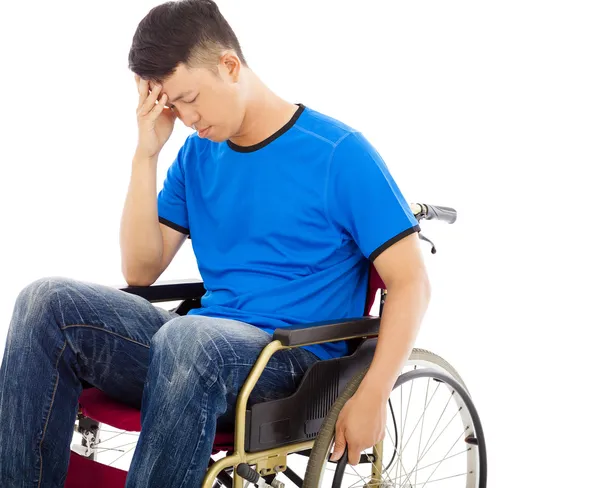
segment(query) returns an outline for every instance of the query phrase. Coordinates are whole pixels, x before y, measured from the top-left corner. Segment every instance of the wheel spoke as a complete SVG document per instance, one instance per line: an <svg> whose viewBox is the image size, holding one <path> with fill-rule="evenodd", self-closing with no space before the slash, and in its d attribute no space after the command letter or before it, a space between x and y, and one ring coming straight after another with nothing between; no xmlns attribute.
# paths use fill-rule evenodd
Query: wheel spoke
<svg viewBox="0 0 600 488"><path fill-rule="evenodd" d="M458 436L456 440L448 450L444 456L444 458L438 462L436 467L435 467L423 486L426 486L428 482L439 467L445 460L449 459L448 455L450 452L458 442L463 436L465 432L461 432L459 436Z"/></svg>
<svg viewBox="0 0 600 488"><path fill-rule="evenodd" d="M98 445L104 442L108 442L124 434L125 433L121 432L107 439L101 440L96 444ZM104 432L104 430L99 430L98 432L98 436L101 432Z"/></svg>
<svg viewBox="0 0 600 488"><path fill-rule="evenodd" d="M435 479L436 480L431 480L416 484L411 484L410 487L411 488L415 487L419 485L421 486L425 486L432 483L458 477L462 476L466 476L469 474L465 472L460 474L452 475L441 478Z"/></svg>
<svg viewBox="0 0 600 488"><path fill-rule="evenodd" d="M409 397L408 401L407 408L406 416L404 420L404 425L402 430L404 431L406 426L406 422L408 418L408 413L410 408L410 404L414 382L411 382L411 388L409 393Z"/></svg>
<svg viewBox="0 0 600 488"><path fill-rule="evenodd" d="M418 468L418 471L422 471L428 468L440 463L444 461L460 455L464 454L470 450L469 448L463 451L453 454L449 456L446 456L440 460L439 460ZM412 476L412 469L411 474L407 473L404 475L390 479L391 482L394 483L398 480L404 479L403 484ZM409 486L415 486L412 482ZM459 475L453 475L449 477L457 476L461 476ZM418 484L424 484L424 482Z"/></svg>
<svg viewBox="0 0 600 488"><path fill-rule="evenodd" d="M433 394L420 417L412 431L407 441L405 446L401 446L402 451L400 452L404 452L404 448L408 445L414 433L418 427L425 414L427 410L427 409L433 400L439 388L440 384L438 384ZM415 381L411 382L411 386L412 388L412 383L415 383L413 382Z"/></svg>
<svg viewBox="0 0 600 488"><path fill-rule="evenodd" d="M422 457L424 457L431 449L435 443L447 428L454 419L460 412L462 409L462 407L460 407L455 414L446 425L444 428L436 438L435 440L423 454ZM468 425L461 434L462 435L469 429Z"/></svg>
<svg viewBox="0 0 600 488"><path fill-rule="evenodd" d="M417 453L417 460L415 474L415 481L414 485L417 485L417 478L418 468L419 456L421 451L421 447L423 431L424 426L425 422L425 415L427 408L427 401L430 382L430 378L428 378L427 384L426 395L424 405L423 422L421 423L421 427L419 439L419 443Z"/></svg>
<svg viewBox="0 0 600 488"><path fill-rule="evenodd" d="M115 463L125 455L132 451L135 447L135 446L133 447L127 451L124 452L114 460L110 463L108 464L111 466Z"/></svg>
<svg viewBox="0 0 600 488"><path fill-rule="evenodd" d="M466 475L467 473L453 475L433 480L429 479L427 481L420 483L417 482L417 473L433 466L438 466L445 461L468 452L471 448L449 455L448 454L456 444L457 440L443 458L418 468L418 462L423 459L423 456L420 457L415 467L408 473L402 462L399 463L405 474L391 478L387 469L382 474L380 471L381 479L380 483L375 484L383 485L386 481L393 485L399 480L402 486L406 485L414 487L447 479ZM367 479L356 471L355 466L349 465L355 473L345 473L345 476L359 477L358 481L344 488L353 488L361 484L369 484L373 485L373 481ZM415 472L415 482L411 484L410 479ZM335 469L329 468L325 468L329 471L335 471ZM375 447L375 454L379 455ZM464 434L460 434L459 439ZM389 432L387 425L386 428Z"/></svg>
<svg viewBox="0 0 600 488"><path fill-rule="evenodd" d="M398 479L398 467L399 465L406 475L408 473L407 472L402 461L402 454L398 451L396 447L394 448L395 450L398 458L397 460L394 464L396 465L396 470L394 479ZM386 429L389 433L389 429L386 425ZM385 471L389 470L389 466L388 467ZM404 476L401 473L400 476Z"/></svg>
<svg viewBox="0 0 600 488"><path fill-rule="evenodd" d="M400 449L400 453L398 453L399 462L401 463L401 453L403 449L403 436L404 432L402 426L402 416L401 417L401 430ZM400 398L401 416L402 414L403 406L403 385L401 385L400 392ZM396 477L398 473L398 466L396 463ZM404 469L403 465L401 464L402 468ZM397 453L397 445L396 448L395 446Z"/></svg>
<svg viewBox="0 0 600 488"><path fill-rule="evenodd" d="M415 481L413 485L419 485L416 473L421 470L419 464L452 422L461 409L458 409L456 413L450 420L431 444L430 443L455 393L454 389L451 393L434 427L425 444L422 443L425 416L441 384L439 382L430 398L428 394L430 383L429 379L428 381L423 412L409 436L404 446L402 437L406 428L408 413L408 406L406 417L401 417L401 451L394 447L395 453L398 458L395 462L395 466L391 466L395 471L393 479L395 480L404 478L405 483L414 472L415 474ZM421 423L421 430L416 465L408 472L402 460L404 452L418 427ZM383 481L385 476L389 481L391 472L389 465L385 472L381 477ZM412 395L412 387L414 383L411 383L411 390L409 396L409 402ZM392 437L388 426L386 425L387 433ZM404 403L401 400L401 412ZM426 466L428 467L437 464L433 463ZM402 387L400 393L402 400ZM400 468L401 473L397 473Z"/></svg>
<svg viewBox="0 0 600 488"><path fill-rule="evenodd" d="M462 407L458 408L456 413L452 417L437 436L434 441L430 444L433 437L455 392L453 389L446 404L423 448L423 452L421 453L422 440L420 440L420 445L418 449L416 463L409 473L407 471L401 459L403 454L420 422L423 429L425 415L440 385L438 384L431 398L427 401L429 386L429 381L425 402L425 407L423 413L417 422L411 433L405 445L401 446L402 451L399 453L397 463L395 467L396 469L394 480L403 479L403 475L398 476L398 467L405 473L406 477L403 482L403 486L408 482L410 486L422 485L418 482L416 473L424 467L419 468L419 464L429 452L433 446L448 428L462 409ZM442 460L435 463L428 464L426 467L437 465L435 469L445 460L455 456L445 456ZM411 484L409 480L413 473L415 473L415 482ZM404 429L407 422L403 421ZM461 432L460 436L464 435L464 432ZM389 428L386 427L389 433Z"/></svg>
<svg viewBox="0 0 600 488"><path fill-rule="evenodd" d="M98 430L102 432L115 433L122 434L135 435L139 436L139 432L131 431L121 431L111 430L103 428L102 428Z"/></svg>
<svg viewBox="0 0 600 488"><path fill-rule="evenodd" d="M449 396L448 400L433 429L426 443L425 444L424 451L426 452L428 446L430 441L442 418L455 393L454 389L451 394Z"/></svg>

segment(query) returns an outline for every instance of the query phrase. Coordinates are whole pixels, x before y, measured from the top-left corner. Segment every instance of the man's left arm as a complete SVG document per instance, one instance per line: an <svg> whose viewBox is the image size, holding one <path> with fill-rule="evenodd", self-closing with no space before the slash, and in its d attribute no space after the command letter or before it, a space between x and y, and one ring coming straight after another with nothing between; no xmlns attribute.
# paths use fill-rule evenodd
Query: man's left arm
<svg viewBox="0 0 600 488"><path fill-rule="evenodd" d="M429 303L430 295L430 285L424 264L417 233L413 233L391 246L375 259L374 265L386 286L387 294L381 320L378 342L372 363L360 387L373 392L379 392L387 400L402 369L409 357L419 329Z"/></svg>
<svg viewBox="0 0 600 488"><path fill-rule="evenodd" d="M378 340L372 363L356 393L341 410L336 427L336 440L332 460L340 459L347 442L348 446L348 460L350 464L357 465L362 451L375 445L385 437L386 404L396 381L409 357L419 329L430 300L430 286L421 251L418 233L414 232L395 243L381 253L374 261L375 267L386 286L387 294L381 320Z"/></svg>

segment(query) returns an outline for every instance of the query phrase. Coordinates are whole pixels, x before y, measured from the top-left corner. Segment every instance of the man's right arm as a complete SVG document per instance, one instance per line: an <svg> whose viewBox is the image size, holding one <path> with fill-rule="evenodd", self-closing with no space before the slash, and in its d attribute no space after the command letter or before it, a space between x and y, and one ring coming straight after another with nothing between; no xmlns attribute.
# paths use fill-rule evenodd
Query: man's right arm
<svg viewBox="0 0 600 488"><path fill-rule="evenodd" d="M122 271L127 283L132 286L148 286L155 282L167 267L183 244L188 236L158 222L158 216L156 190L157 180L157 165L158 155L152 157L136 152L132 164L131 178L121 221L120 233L121 259Z"/></svg>
<svg viewBox="0 0 600 488"><path fill-rule="evenodd" d="M131 177L120 226L121 265L123 274L128 284L134 286L149 286L163 273L185 240L186 235L159 223L156 187L158 154L174 130L175 114L164 105L168 102L166 94L160 95L162 87L157 84L152 85L149 81L134 75L139 95L137 111L138 135L138 145L133 159Z"/></svg>

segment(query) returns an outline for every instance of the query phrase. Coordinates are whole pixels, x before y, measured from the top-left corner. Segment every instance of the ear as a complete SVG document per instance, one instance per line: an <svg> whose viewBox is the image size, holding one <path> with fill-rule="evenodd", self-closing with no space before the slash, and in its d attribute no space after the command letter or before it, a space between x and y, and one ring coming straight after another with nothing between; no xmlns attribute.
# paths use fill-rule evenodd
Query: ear
<svg viewBox="0 0 600 488"><path fill-rule="evenodd" d="M222 66L224 70L223 75L233 83L238 83L240 75L241 67L241 62L235 52L231 51L226 51L221 57L220 62L220 66Z"/></svg>

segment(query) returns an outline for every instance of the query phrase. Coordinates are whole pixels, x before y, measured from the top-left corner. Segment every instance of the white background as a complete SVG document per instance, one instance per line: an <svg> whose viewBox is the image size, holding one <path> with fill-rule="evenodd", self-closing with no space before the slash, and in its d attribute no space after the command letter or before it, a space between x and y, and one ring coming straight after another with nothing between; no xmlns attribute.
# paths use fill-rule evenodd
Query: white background
<svg viewBox="0 0 600 488"><path fill-rule="evenodd" d="M434 295L417 343L445 357L463 374L483 421L489 449L490 486L593 486L599 453L597 340L599 287L597 167L600 162L600 125L600 12L595 2L473 1L397 2L389 1L230 1L218 2L238 36L252 69L275 91L291 102L300 102L360 129L383 155L407 200L456 207L459 217L455 225L424 221L423 234L437 243L438 255L431 255L423 242ZM0 94L3 106L0 149L1 215L0 345L2 352L16 294L28 283L42 276L59 275L111 285L122 284L118 240L119 222L136 141L137 92L126 59L136 25L157 1L11 2L2 7ZM198 277L189 241L161 279ZM188 131L179 121L159 160L159 185Z"/></svg>

